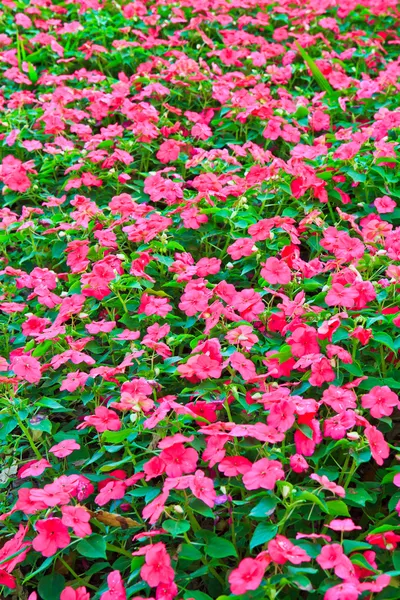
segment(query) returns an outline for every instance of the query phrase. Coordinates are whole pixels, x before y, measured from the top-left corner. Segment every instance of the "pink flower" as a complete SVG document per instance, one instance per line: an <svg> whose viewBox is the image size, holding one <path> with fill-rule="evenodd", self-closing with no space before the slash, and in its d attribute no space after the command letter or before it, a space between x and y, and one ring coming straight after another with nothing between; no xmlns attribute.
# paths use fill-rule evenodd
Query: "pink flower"
<svg viewBox="0 0 400 600"><path fill-rule="evenodd" d="M64 458L69 455L75 450L80 449L80 445L73 439L66 439L50 448L49 452L53 453L56 457L60 458Z"/></svg>
<svg viewBox="0 0 400 600"><path fill-rule="evenodd" d="M75 589L68 586L62 591L60 596L60 600L90 600L90 596L89 592L87 592L85 587L80 587Z"/></svg>
<svg viewBox="0 0 400 600"><path fill-rule="evenodd" d="M32 184L26 174L26 166L29 163L25 163L11 155L7 155L3 160L2 164L0 164L0 179L10 190L21 193L26 192Z"/></svg>
<svg viewBox="0 0 400 600"><path fill-rule="evenodd" d="M311 559L303 549L295 545L283 535L278 535L268 543L268 552L270 557L274 563L282 565L289 561L293 564L300 564L304 562L309 562Z"/></svg>
<svg viewBox="0 0 400 600"><path fill-rule="evenodd" d="M116 570L110 573L107 578L107 582L109 590L105 592L100 596L100 600L126 600L126 593L123 581L120 572Z"/></svg>
<svg viewBox="0 0 400 600"><path fill-rule="evenodd" d="M152 315L156 315L164 317L172 310L172 306L168 302L168 298L159 297L145 293L144 293L141 298L140 304L137 310L138 314L144 313L149 316Z"/></svg>
<svg viewBox="0 0 400 600"><path fill-rule="evenodd" d="M116 325L116 321L108 321L100 320L102 321L95 322L85 325L85 327L90 334L104 333L108 333L114 329Z"/></svg>
<svg viewBox="0 0 400 600"><path fill-rule="evenodd" d="M356 299L358 295L357 290L352 287L346 287L340 283L334 283L326 296L325 301L328 306L339 306L344 307L349 309L353 308Z"/></svg>
<svg viewBox="0 0 400 600"><path fill-rule="evenodd" d="M351 428L355 426L356 422L356 413L351 410L347 410L341 412L333 417L325 420L324 425L324 435L336 440L341 439L346 435L346 431Z"/></svg>
<svg viewBox="0 0 400 600"><path fill-rule="evenodd" d="M229 331L225 337L230 343L234 344L238 344L242 346L245 350L250 350L253 346L258 341L258 337L253 333L253 329L251 326L247 326L243 325Z"/></svg>
<svg viewBox="0 0 400 600"><path fill-rule="evenodd" d="M204 474L201 470L197 470L195 475L190 481L189 486L192 492L195 497L201 500L207 505L212 508L214 506L216 498L216 492L215 492L213 480L209 478L204 476Z"/></svg>
<svg viewBox="0 0 400 600"><path fill-rule="evenodd" d="M344 554L342 546L339 544L331 544L323 547L320 554L316 559L321 568L325 569L330 569L334 568L338 564L339 564Z"/></svg>
<svg viewBox="0 0 400 600"><path fill-rule="evenodd" d="M314 473L310 475L310 478L318 482L324 489L328 490L337 495L341 497L345 497L346 493L344 488L329 480L327 476L323 475L321 476Z"/></svg>
<svg viewBox="0 0 400 600"><path fill-rule="evenodd" d="M274 489L276 482L283 479L285 475L281 463L275 460L271 460L264 458L254 463L251 468L243 477L243 482L247 490L264 489L270 490Z"/></svg>
<svg viewBox="0 0 400 600"><path fill-rule="evenodd" d="M233 369L239 372L243 379L246 381L250 380L256 377L257 375L254 364L251 360L247 359L241 352L235 352L230 356L229 361Z"/></svg>
<svg viewBox="0 0 400 600"><path fill-rule="evenodd" d="M199 355L191 356L186 363L178 366L177 370L181 376L189 379L194 378L201 380L211 378L220 378L222 370L222 365L220 361L216 360L205 354L201 354Z"/></svg>
<svg viewBox="0 0 400 600"><path fill-rule="evenodd" d="M393 200L388 196L384 196L382 197L376 198L374 202L373 203L378 213L382 214L387 213L392 213L396 207L397 206L395 201Z"/></svg>
<svg viewBox="0 0 400 600"><path fill-rule="evenodd" d="M270 257L264 264L261 270L261 277L271 284L278 284L285 285L291 282L291 272L286 262L278 259L274 257Z"/></svg>
<svg viewBox="0 0 400 600"><path fill-rule="evenodd" d="M31 545L30 541L24 541L28 528L20 524L18 532L13 537L6 541L0 550L0 559L1 563L0 568L0 585L13 589L17 588L15 579L11 574L15 567L20 563L24 561Z"/></svg>
<svg viewBox="0 0 400 600"><path fill-rule="evenodd" d="M369 444L372 456L379 466L383 465L384 460L389 457L389 447L387 443L384 438L383 434L374 426L369 426L365 428L365 435Z"/></svg>
<svg viewBox="0 0 400 600"><path fill-rule="evenodd" d="M284 399L274 403L271 408L267 420L268 425L275 428L281 432L285 432L292 427L295 421L295 407L294 403L289 400Z"/></svg>
<svg viewBox="0 0 400 600"><path fill-rule="evenodd" d="M142 579L151 587L156 587L160 584L167 583L171 583L174 579L174 571L171 566L170 558L163 543L160 542L155 544L147 550L144 564L140 572Z"/></svg>
<svg viewBox="0 0 400 600"><path fill-rule="evenodd" d="M257 589L260 585L264 575L265 568L261 562L252 558L245 558L239 563L238 567L231 572L228 578L232 594L237 595L245 594L248 591Z"/></svg>
<svg viewBox="0 0 400 600"><path fill-rule="evenodd" d="M324 383L333 381L336 377L331 365L329 361L326 357L320 359L313 362L311 366L311 375L309 381L311 385L320 387Z"/></svg>
<svg viewBox="0 0 400 600"><path fill-rule="evenodd" d="M347 583L345 582L328 589L324 596L324 600L357 600L361 592L359 592L355 584L349 582Z"/></svg>
<svg viewBox="0 0 400 600"><path fill-rule="evenodd" d="M252 238L240 238L230 245L227 249L228 254L231 256L232 260L238 260L244 257L250 256L255 250L254 242Z"/></svg>
<svg viewBox="0 0 400 600"><path fill-rule="evenodd" d="M386 385L384 386L376 386L371 389L369 393L363 395L361 399L363 408L369 408L372 416L379 419L386 416L390 416L393 412L394 407L399 407L399 397Z"/></svg>
<svg viewBox="0 0 400 600"><path fill-rule="evenodd" d="M80 387L84 387L85 384L89 376L87 373L82 372L78 370L78 371L68 373L66 377L62 382L60 387L60 391L68 390L69 392L73 392Z"/></svg>
<svg viewBox="0 0 400 600"><path fill-rule="evenodd" d="M11 369L17 376L26 381L33 384L39 382L41 378L41 374L40 365L39 361L35 358L27 354L23 354L21 355L17 355L12 357L10 367Z"/></svg>
<svg viewBox="0 0 400 600"><path fill-rule="evenodd" d="M66 548L70 542L70 537L67 528L59 518L49 518L45 520L38 520L35 525L36 529L39 533L32 541L32 547L46 557L50 557L56 553L58 549Z"/></svg>
<svg viewBox="0 0 400 600"><path fill-rule="evenodd" d="M146 476L146 481L148 481L163 474L165 471L166 466L164 461L158 456L153 457L143 465L143 470Z"/></svg>
<svg viewBox="0 0 400 600"><path fill-rule="evenodd" d="M380 592L389 585L391 579L390 575L382 574L377 577L375 581L369 582L363 582L357 587L360 592L368 591L373 592Z"/></svg>
<svg viewBox="0 0 400 600"><path fill-rule="evenodd" d="M87 536L91 534L92 530L89 524L90 518L89 512L84 509L77 506L62 506L62 522L65 526L70 527L73 529L75 535L82 538Z"/></svg>
<svg viewBox="0 0 400 600"><path fill-rule="evenodd" d="M95 409L95 415L85 416L83 424L78 425L77 429L82 429L90 425L95 427L97 432L102 433L106 431L116 431L120 430L122 425L116 412L107 408L103 406L100 406Z"/></svg>
<svg viewBox="0 0 400 600"><path fill-rule="evenodd" d="M355 525L355 523L349 518L346 518L342 519L335 519L330 522L326 527L330 528L335 531L339 531L343 532L356 530L360 530L363 529L359 526Z"/></svg>
<svg viewBox="0 0 400 600"><path fill-rule="evenodd" d="M126 492L126 484L122 481L110 481L102 488L99 494L95 497L95 501L97 505L102 506L106 504L112 500L122 499Z"/></svg>
<svg viewBox="0 0 400 600"><path fill-rule="evenodd" d="M18 477L22 479L28 477L37 477L41 475L47 468L51 468L51 464L45 459L38 460L34 460L29 462L19 469L18 473Z"/></svg>
<svg viewBox="0 0 400 600"><path fill-rule="evenodd" d="M195 472L198 459L198 454L193 448L185 448L183 444L178 443L162 451L160 455L160 459L163 460L166 466L166 472L169 477L178 477L184 474Z"/></svg>
<svg viewBox="0 0 400 600"><path fill-rule="evenodd" d="M169 494L168 492L163 492L160 494L143 509L142 514L143 519L149 520L150 524L155 524L161 515L164 510L166 501L167 501Z"/></svg>
<svg viewBox="0 0 400 600"><path fill-rule="evenodd" d="M240 474L244 475L247 472L252 469L252 464L247 458L240 456L229 456L221 460L218 465L218 469L226 476L230 477L239 475Z"/></svg>
<svg viewBox="0 0 400 600"><path fill-rule="evenodd" d="M303 456L299 454L295 454L290 457L290 466L292 470L296 473L301 473L308 469L309 465L306 460Z"/></svg>

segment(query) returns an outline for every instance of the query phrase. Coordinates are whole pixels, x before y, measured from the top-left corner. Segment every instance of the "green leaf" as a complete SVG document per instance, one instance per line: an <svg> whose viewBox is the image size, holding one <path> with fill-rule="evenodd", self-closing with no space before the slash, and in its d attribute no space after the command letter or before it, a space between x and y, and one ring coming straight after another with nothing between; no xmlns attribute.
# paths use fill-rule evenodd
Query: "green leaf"
<svg viewBox="0 0 400 600"><path fill-rule="evenodd" d="M400 530L400 526L390 525L382 525L368 532L369 534L370 535L378 533L382 533L390 531L396 531Z"/></svg>
<svg viewBox="0 0 400 600"><path fill-rule="evenodd" d="M28 76L30 80L32 83L36 83L39 77L36 71L33 66L29 61L28 64Z"/></svg>
<svg viewBox="0 0 400 600"><path fill-rule="evenodd" d="M302 590L308 591L312 591L313 587L311 582L309 578L302 574L295 574L290 577L290 581L294 583L295 583L296 587Z"/></svg>
<svg viewBox="0 0 400 600"><path fill-rule="evenodd" d="M214 537L209 543L206 547L206 552L210 557L215 558L225 558L231 556L237 556L236 550L233 544L228 540L224 538Z"/></svg>
<svg viewBox="0 0 400 600"><path fill-rule="evenodd" d="M301 431L308 439L312 440L313 438L314 433L312 429L309 425L305 424L299 424L298 426Z"/></svg>
<svg viewBox="0 0 400 600"><path fill-rule="evenodd" d="M207 594L198 590L197 590L192 591L190 590L184 593L183 598L187 600L194 598L196 600L212 600L212 598Z"/></svg>
<svg viewBox="0 0 400 600"><path fill-rule="evenodd" d="M364 488L357 487L357 488L346 489L346 501L351 505L362 506L364 507L367 502L371 502L373 499L372 495Z"/></svg>
<svg viewBox="0 0 400 600"><path fill-rule="evenodd" d="M393 553L392 558L394 567L396 570L400 570L400 551L398 550Z"/></svg>
<svg viewBox="0 0 400 600"><path fill-rule="evenodd" d="M171 519L168 519L163 522L163 528L174 537L181 535L186 532L190 529L190 522L183 520L179 521L175 521Z"/></svg>
<svg viewBox="0 0 400 600"><path fill-rule="evenodd" d="M300 45L296 40L295 45L300 54L305 62L309 68L314 78L318 84L327 94L331 95L335 94L333 89L328 81L322 73L315 62L307 52Z"/></svg>
<svg viewBox="0 0 400 600"><path fill-rule="evenodd" d="M90 537L83 539L78 543L77 548L78 552L83 556L87 558L107 558L106 553L106 541L104 537L98 534L92 534Z"/></svg>
<svg viewBox="0 0 400 600"><path fill-rule="evenodd" d="M203 516L210 518L214 518L214 514L210 507L209 507L204 503L200 500L196 499L189 503L192 510L202 515Z"/></svg>
<svg viewBox="0 0 400 600"><path fill-rule="evenodd" d="M316 504L326 513L328 513L328 510L326 502L321 499L316 495L310 492L309 492L302 491L295 494L295 499L298 500L303 500L306 502L310 502L314 504Z"/></svg>
<svg viewBox="0 0 400 600"><path fill-rule="evenodd" d="M250 549L252 549L269 541L274 538L278 531L278 526L265 523L259 523L256 528L250 542Z"/></svg>
<svg viewBox="0 0 400 600"><path fill-rule="evenodd" d="M351 556L350 559L352 563L357 565L358 566L365 568L371 571L377 572L370 564L365 558L362 554L357 553Z"/></svg>
<svg viewBox="0 0 400 600"><path fill-rule="evenodd" d="M375 332L373 335L373 339L378 342L386 346L391 349L394 353L397 353L397 350L394 344L394 342L390 335L384 332Z"/></svg>
<svg viewBox="0 0 400 600"><path fill-rule="evenodd" d="M350 514L347 506L343 501L339 500L335 500L325 503L327 504L328 512L329 515L333 516L350 517Z"/></svg>
<svg viewBox="0 0 400 600"><path fill-rule="evenodd" d="M42 398L34 403L37 404L35 405L52 409L53 410L61 410L66 411L67 409L57 401L50 398Z"/></svg>
<svg viewBox="0 0 400 600"><path fill-rule="evenodd" d="M199 560L203 557L202 556L201 552L193 545L189 544L182 544L181 549L179 553L179 558L186 559L184 560L194 561ZM165 523L163 523L163 527L165 527Z"/></svg>
<svg viewBox="0 0 400 600"><path fill-rule="evenodd" d="M52 425L49 419L45 418L37 423L32 423L31 421L29 425L32 430L34 430L41 431L49 433L51 433L52 429Z"/></svg>
<svg viewBox="0 0 400 600"><path fill-rule="evenodd" d="M363 183L366 181L366 177L365 173L360 173L356 171L350 167L345 167L347 168L342 168L342 169L346 174L350 176L353 181L359 183Z"/></svg>
<svg viewBox="0 0 400 600"><path fill-rule="evenodd" d="M271 515L275 510L277 504L277 500L272 497L263 498L251 511L250 514L251 517L261 518L265 518Z"/></svg>
<svg viewBox="0 0 400 600"><path fill-rule="evenodd" d="M372 548L371 544L365 542L353 540L344 540L343 543L344 550L346 554L349 554L353 552L361 550L363 551Z"/></svg>
<svg viewBox="0 0 400 600"><path fill-rule="evenodd" d="M400 389L400 381L397 381L391 377L387 377L383 379L375 377L369 377L368 379L361 382L359 387L362 389L369 390L376 386L381 386L386 385L391 388L396 389Z"/></svg>
<svg viewBox="0 0 400 600"><path fill-rule="evenodd" d="M133 433L132 430L126 429L121 429L123 430L115 431L105 431L102 435L102 440L105 442L109 442L113 444L118 443L125 440L126 439Z"/></svg>
<svg viewBox="0 0 400 600"><path fill-rule="evenodd" d="M61 574L57 573L53 573L45 576L39 580L38 589L39 594L42 600L59 600L61 593L65 587L65 578Z"/></svg>

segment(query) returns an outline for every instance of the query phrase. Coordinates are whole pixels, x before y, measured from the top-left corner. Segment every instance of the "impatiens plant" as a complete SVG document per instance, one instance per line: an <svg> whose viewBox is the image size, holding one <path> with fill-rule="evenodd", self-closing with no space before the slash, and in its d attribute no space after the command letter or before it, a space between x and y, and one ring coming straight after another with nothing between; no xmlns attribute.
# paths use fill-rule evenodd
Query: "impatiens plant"
<svg viewBox="0 0 400 600"><path fill-rule="evenodd" d="M328 600L400 599L400 334L400 107L400 12L397 0L211 0L203 2L80 0L0 0L0 34L0 283L0 600L290 600L308 598Z"/></svg>

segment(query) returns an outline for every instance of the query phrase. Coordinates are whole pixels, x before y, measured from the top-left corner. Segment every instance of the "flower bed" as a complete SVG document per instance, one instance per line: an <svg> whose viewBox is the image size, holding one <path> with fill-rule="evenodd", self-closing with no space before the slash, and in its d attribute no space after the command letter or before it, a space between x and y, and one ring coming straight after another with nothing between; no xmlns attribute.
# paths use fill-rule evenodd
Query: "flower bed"
<svg viewBox="0 0 400 600"><path fill-rule="evenodd" d="M400 195L399 184L399 12L396 0L307 0L300 2L257 0L110 3L97 0L1 1L1 120L0 297L1 353L0 598L15 600L155 600L302 599L346 600L399 598L400 552L399 371Z"/></svg>

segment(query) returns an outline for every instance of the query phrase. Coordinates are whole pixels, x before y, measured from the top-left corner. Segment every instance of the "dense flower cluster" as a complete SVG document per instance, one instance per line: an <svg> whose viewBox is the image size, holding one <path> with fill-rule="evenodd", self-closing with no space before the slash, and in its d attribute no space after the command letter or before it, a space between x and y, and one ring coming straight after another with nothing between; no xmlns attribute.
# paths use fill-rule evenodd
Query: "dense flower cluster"
<svg viewBox="0 0 400 600"><path fill-rule="evenodd" d="M399 438L400 260L400 108L399 8L396 0L153 0L132 0L121 5L110 0L1 0L0 181L2 200L0 211L0 442L3 450L0 477L0 597L12 600L152 600L299 599L350 600L398 598L400 567L400 446Z"/></svg>

